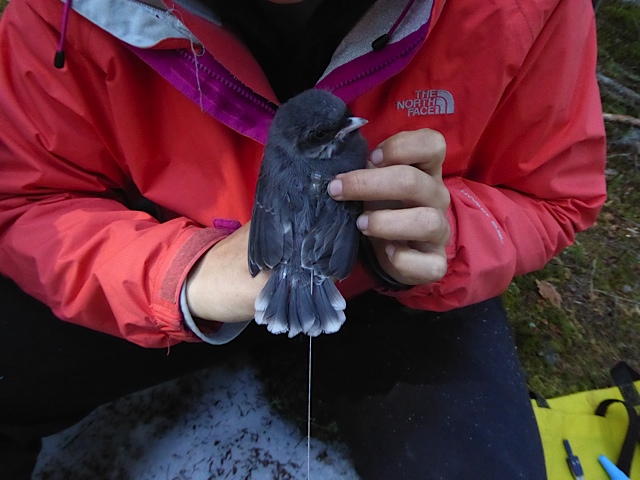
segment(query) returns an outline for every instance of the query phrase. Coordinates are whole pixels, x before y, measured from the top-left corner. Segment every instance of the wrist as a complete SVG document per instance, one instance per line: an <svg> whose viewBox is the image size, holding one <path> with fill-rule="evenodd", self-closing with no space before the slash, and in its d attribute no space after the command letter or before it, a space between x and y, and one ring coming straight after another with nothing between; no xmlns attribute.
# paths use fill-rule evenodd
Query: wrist
<svg viewBox="0 0 640 480"><path fill-rule="evenodd" d="M186 280L186 298L187 306L192 315L203 320L211 320L225 323L236 322L244 322L252 320L255 312L254 307L255 299L266 282L267 275L261 272L255 278L249 274L247 253L248 231L247 224L228 237L222 240L212 247L195 263Z"/></svg>
<svg viewBox="0 0 640 480"><path fill-rule="evenodd" d="M212 321L202 320L192 315L187 304L186 295L186 281L181 289L180 302L180 306L184 321L188 329L204 342L214 345L220 345L228 343L237 337L247 326L250 322L223 323Z"/></svg>

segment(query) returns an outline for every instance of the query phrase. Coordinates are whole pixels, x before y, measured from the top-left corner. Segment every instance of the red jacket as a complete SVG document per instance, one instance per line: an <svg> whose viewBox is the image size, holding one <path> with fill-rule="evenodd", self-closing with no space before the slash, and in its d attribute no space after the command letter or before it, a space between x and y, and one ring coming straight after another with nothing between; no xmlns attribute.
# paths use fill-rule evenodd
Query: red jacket
<svg viewBox="0 0 640 480"><path fill-rule="evenodd" d="M28 293L48 304L60 318L155 348L198 339L184 327L179 305L180 288L196 259L230 231L211 226L215 218L249 221L256 178L267 128L277 102L260 68L232 34L183 8L174 9L174 17L128 0L120 0L121 9L97 0L76 0L65 38L66 66L59 70L51 64L59 37L63 4L56 0L11 0L3 16L0 33L0 272L13 278ZM576 232L592 225L605 198L605 142L599 94L595 77L596 53L594 18L590 3L582 0L422 1L416 1L385 49L374 52L365 44L389 27L370 11L344 42L318 86L343 97L354 113L371 121L362 131L372 147L399 131L428 127L442 132L448 144L443 176L451 193L449 269L442 281L391 294L410 307L441 311L471 304L502 293L514 276L538 269L573 240ZM360 269L345 282L342 290L352 295L375 286ZM141 195L161 207L162 221L129 207ZM406 1L380 0L374 8L402 10Z"/></svg>

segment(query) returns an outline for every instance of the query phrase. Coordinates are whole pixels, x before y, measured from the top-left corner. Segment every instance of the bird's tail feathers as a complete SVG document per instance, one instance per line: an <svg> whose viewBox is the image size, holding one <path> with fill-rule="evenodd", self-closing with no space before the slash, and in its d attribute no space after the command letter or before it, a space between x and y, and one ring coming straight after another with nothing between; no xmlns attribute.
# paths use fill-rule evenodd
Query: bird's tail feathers
<svg viewBox="0 0 640 480"><path fill-rule="evenodd" d="M346 319L344 311L346 307L346 302L331 279L327 279L319 285L314 286L313 293L314 303L317 309L318 315L320 318L320 327L322 333L334 333L338 331Z"/></svg>
<svg viewBox="0 0 640 480"><path fill-rule="evenodd" d="M290 338L302 333L314 337L324 333L335 333L340 329L346 318L344 313L346 302L331 279L325 279L319 283L304 273L299 274L295 273L287 275L286 271L274 270L255 302L255 319L256 323L267 326L268 331L275 334L287 333Z"/></svg>
<svg viewBox="0 0 640 480"><path fill-rule="evenodd" d="M277 274L273 272L269 279L257 298L255 304L255 319L256 323L267 326L268 331L275 334L285 333L289 330L287 321L288 311L288 298L286 284L286 277Z"/></svg>

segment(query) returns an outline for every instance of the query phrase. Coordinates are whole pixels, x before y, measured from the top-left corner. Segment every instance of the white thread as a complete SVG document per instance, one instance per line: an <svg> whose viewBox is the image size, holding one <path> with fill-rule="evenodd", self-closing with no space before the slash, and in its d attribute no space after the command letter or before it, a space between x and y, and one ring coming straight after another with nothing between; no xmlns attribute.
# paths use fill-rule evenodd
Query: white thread
<svg viewBox="0 0 640 480"><path fill-rule="evenodd" d="M309 336L309 347L308 370L308 412L307 427L307 479L310 480L310 450L311 428L311 387L312 357L312 338L313 337Z"/></svg>
<svg viewBox="0 0 640 480"><path fill-rule="evenodd" d="M195 48L194 35L185 27L182 33L186 33L189 39L191 51L193 55L194 59L195 74L196 78L197 87L199 94L199 103L201 111L204 111L203 104L203 94L200 81L199 74L199 67L198 56L204 55L205 51L204 45L199 44L202 49L199 55ZM168 9L167 12L172 15L184 26L184 23L181 12L175 8L175 2L171 6L167 6Z"/></svg>
<svg viewBox="0 0 640 480"><path fill-rule="evenodd" d="M181 12L176 9L175 2L170 6L166 5L167 8L166 13L174 17L180 24L180 26L174 27L177 31L186 36L192 41L196 38L186 26L185 27L184 19Z"/></svg>
<svg viewBox="0 0 640 480"><path fill-rule="evenodd" d="M199 70L198 53L196 52L193 40L190 38L191 51L192 51L194 59L195 72L197 87L199 94L199 103L201 111L204 111L203 104L203 93L201 87L199 75ZM200 54L204 54L204 47L202 44L202 53Z"/></svg>

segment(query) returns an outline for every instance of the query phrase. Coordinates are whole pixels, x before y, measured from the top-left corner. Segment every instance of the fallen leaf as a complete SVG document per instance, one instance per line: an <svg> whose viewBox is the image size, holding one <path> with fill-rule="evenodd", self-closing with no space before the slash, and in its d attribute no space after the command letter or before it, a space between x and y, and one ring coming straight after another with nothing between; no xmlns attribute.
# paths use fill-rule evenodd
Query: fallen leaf
<svg viewBox="0 0 640 480"><path fill-rule="evenodd" d="M535 279L538 288L539 294L553 305L561 309L562 297L558 292L555 286L549 282L544 280L540 281L541 280Z"/></svg>
<svg viewBox="0 0 640 480"><path fill-rule="evenodd" d="M559 336L562 336L563 334L562 330L557 326L552 324L548 325L548 326L552 333L553 333Z"/></svg>

